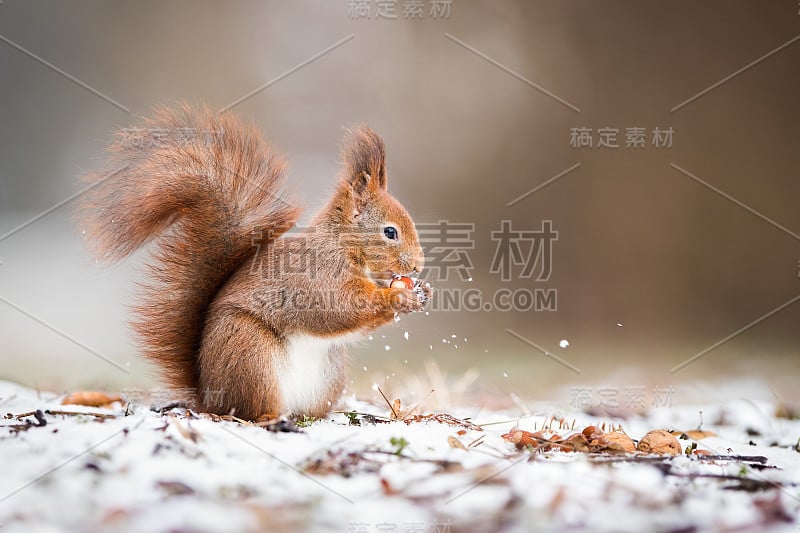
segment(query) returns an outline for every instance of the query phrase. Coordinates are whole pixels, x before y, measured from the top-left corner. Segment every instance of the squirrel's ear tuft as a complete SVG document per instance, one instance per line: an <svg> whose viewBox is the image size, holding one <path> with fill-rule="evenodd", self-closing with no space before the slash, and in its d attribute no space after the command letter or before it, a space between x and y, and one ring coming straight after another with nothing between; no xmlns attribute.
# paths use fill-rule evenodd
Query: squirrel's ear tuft
<svg viewBox="0 0 800 533"><path fill-rule="evenodd" d="M375 189L379 188L386 189L387 183L385 156L385 147L383 141L379 135L365 125L361 125L355 129L349 130L342 149L342 158L345 169L345 179L349 181L354 190L358 193L363 192L367 189Z"/></svg>

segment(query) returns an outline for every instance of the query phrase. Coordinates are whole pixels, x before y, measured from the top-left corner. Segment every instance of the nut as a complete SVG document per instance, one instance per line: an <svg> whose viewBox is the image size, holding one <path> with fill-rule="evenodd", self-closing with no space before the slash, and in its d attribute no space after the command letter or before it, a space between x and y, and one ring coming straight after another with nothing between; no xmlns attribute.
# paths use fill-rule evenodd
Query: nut
<svg viewBox="0 0 800 533"><path fill-rule="evenodd" d="M413 279L407 276L395 275L392 279L390 283L390 288L404 288L410 290L414 290L415 283Z"/></svg>
<svg viewBox="0 0 800 533"><path fill-rule="evenodd" d="M611 453L634 453L636 448L631 438L621 431L614 431L600 435L597 439L597 444L601 446L603 451Z"/></svg>
<svg viewBox="0 0 800 533"><path fill-rule="evenodd" d="M681 454L681 446L677 439L670 433L664 430L654 430L647 433L639 442L637 449L641 452L655 454L677 455Z"/></svg>

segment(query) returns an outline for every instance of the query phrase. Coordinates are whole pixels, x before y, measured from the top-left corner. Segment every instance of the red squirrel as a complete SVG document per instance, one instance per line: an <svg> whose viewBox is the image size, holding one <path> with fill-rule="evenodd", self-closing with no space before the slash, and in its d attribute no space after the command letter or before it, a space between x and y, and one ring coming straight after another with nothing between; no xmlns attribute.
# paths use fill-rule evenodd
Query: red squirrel
<svg viewBox="0 0 800 533"><path fill-rule="evenodd" d="M332 196L305 230L287 233L296 223L301 210L282 195L286 164L255 127L229 113L185 106L159 108L134 131L147 133L146 137L130 143L130 130L119 130L108 149L113 173L95 173L86 178L93 185L80 206L85 232L99 258L114 262L154 240L151 260L134 309L133 327L145 356L159 368L165 381L196 409L250 419L269 414L325 416L343 392L348 362L346 345L403 313L421 311L432 290L426 285L411 289L391 281L395 275L419 274L425 263L414 222L402 205L388 193L384 142L365 125L349 132L342 149L343 169Z"/></svg>

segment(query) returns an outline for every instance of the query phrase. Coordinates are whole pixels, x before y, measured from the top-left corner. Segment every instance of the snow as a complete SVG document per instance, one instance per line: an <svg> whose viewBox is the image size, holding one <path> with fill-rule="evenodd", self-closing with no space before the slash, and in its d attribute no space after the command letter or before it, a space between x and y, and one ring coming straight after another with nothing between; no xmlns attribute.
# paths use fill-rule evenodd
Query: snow
<svg viewBox="0 0 800 533"><path fill-rule="evenodd" d="M325 531L556 531L572 528L596 531L753 530L797 531L800 508L800 453L794 449L800 435L800 421L773 418L776 405L742 400L716 404L663 407L622 420L598 417L550 405L529 406L536 415L521 417L519 412L480 410L483 431L431 421L350 424L348 416L338 412L292 432L283 433L174 410L161 414L143 405L115 405L109 409L60 404L62 396L0 381L0 466L0 526L5 531L168 531L275 531L296 530ZM518 451L501 437L514 427L531 431L549 424L563 435L552 415L580 428L601 422L619 424L635 439L656 428L691 430L699 427L702 410L702 428L716 434L696 441L698 447L719 455L765 456L767 468L759 469L737 460L704 460L683 455L663 461L671 473L665 475L658 464L617 456L593 456L575 453ZM389 417L389 408L348 398L340 410ZM47 425L15 432L10 428L34 417L8 417L42 409ZM763 484L755 491L731 490L743 476ZM447 413L463 420L473 411L455 406ZM48 414L47 410L83 413L79 416ZM398 444L400 438L407 443L397 456ZM466 449L452 445L454 438ZM103 419L91 413L114 416ZM693 441L680 440L683 448Z"/></svg>

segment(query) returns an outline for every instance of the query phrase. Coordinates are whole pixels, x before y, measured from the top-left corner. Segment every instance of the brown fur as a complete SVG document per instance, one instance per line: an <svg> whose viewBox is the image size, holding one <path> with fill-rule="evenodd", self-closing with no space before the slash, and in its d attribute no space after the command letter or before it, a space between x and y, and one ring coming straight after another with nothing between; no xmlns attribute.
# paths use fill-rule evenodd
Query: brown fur
<svg viewBox="0 0 800 533"><path fill-rule="evenodd" d="M388 194L384 144L379 136L364 126L349 133L343 149L344 172L331 200L306 231L283 236L296 222L300 209L280 197L285 165L253 127L228 114L182 107L178 109L160 108L142 126L169 133L193 129L199 136L190 142L167 135L152 146L127 147L121 131L109 150L113 165L123 168L110 176L98 173L88 178L96 184L82 205L86 231L100 257L116 262L155 238L156 245L135 311L134 327L146 357L158 365L171 388L188 389L197 408L249 418L285 412L276 369L287 356L287 337L298 333L334 339L375 328L392 320L396 313L420 310L422 304L410 290L387 288L390 275L422 270L423 259L413 222L404 208ZM327 353L328 384L309 414L324 415L340 394L345 382L346 356L343 344L334 344ZM275 297L294 302L315 291L323 293L325 301L312 305L283 305ZM391 242L382 235L387 222L399 229L400 239ZM201 142L206 132L220 133L212 143Z"/></svg>

